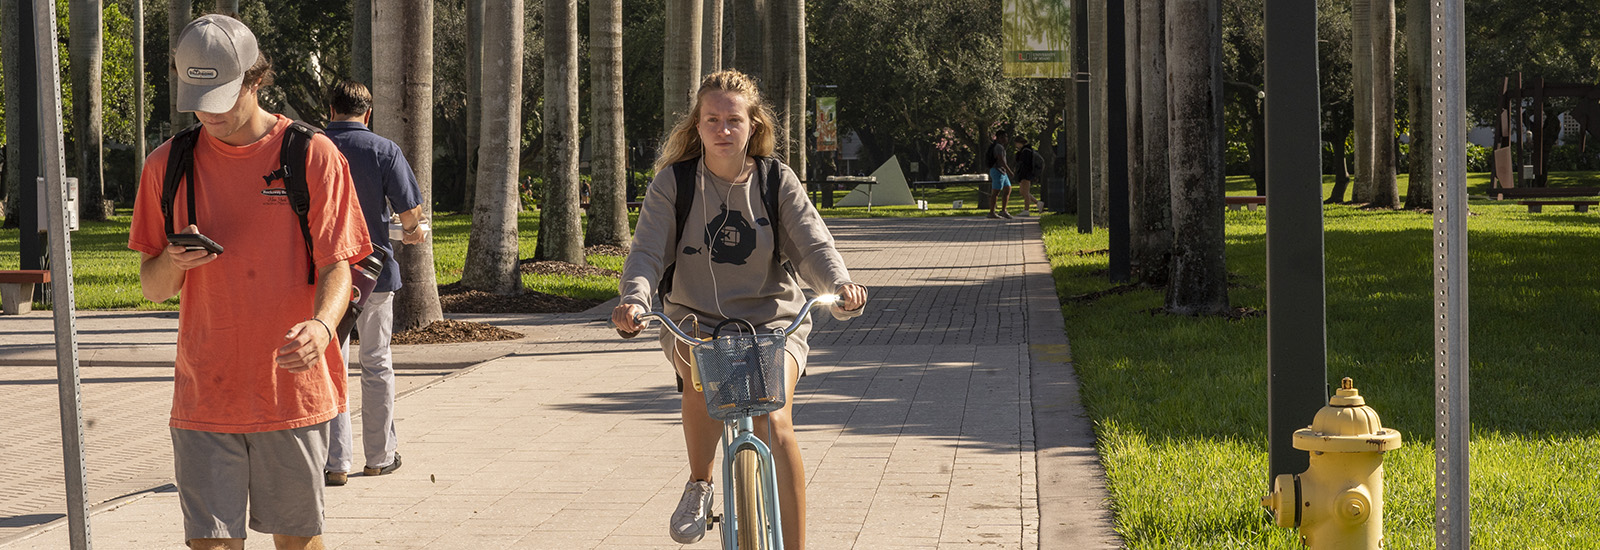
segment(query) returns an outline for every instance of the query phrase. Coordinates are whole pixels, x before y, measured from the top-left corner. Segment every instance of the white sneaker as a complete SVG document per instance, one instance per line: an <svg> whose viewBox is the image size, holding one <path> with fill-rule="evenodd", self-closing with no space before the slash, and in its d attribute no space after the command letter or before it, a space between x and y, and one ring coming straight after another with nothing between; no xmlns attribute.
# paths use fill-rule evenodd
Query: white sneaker
<svg viewBox="0 0 1600 550"><path fill-rule="evenodd" d="M705 534L707 519L714 501L713 483L703 481L691 481L686 484L684 492L676 511L672 514L669 526L669 533L674 541L681 544L692 544L701 540Z"/></svg>

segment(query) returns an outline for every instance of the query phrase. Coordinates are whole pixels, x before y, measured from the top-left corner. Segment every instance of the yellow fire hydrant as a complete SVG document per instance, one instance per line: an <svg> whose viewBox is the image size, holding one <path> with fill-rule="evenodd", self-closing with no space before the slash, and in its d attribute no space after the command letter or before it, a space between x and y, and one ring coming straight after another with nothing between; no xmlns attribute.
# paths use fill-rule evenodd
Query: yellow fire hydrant
<svg viewBox="0 0 1600 550"><path fill-rule="evenodd" d="M1375 411L1366 404L1347 376L1336 395L1317 413L1311 426L1293 433L1293 447L1310 452L1309 468L1302 474L1282 474L1275 478L1272 493L1261 500L1263 505L1274 513L1277 527L1300 528L1302 543L1313 549L1375 549L1383 547L1383 452L1401 448L1401 435L1397 431L1383 428Z"/></svg>

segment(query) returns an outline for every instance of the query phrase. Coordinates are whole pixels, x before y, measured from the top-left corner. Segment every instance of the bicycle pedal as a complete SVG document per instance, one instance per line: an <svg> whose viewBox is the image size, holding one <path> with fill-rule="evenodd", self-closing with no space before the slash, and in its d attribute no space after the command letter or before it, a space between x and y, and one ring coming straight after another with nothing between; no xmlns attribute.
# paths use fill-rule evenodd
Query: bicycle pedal
<svg viewBox="0 0 1600 550"><path fill-rule="evenodd" d="M708 530L709 529L715 528L716 524L721 522L721 515L708 515L706 525Z"/></svg>

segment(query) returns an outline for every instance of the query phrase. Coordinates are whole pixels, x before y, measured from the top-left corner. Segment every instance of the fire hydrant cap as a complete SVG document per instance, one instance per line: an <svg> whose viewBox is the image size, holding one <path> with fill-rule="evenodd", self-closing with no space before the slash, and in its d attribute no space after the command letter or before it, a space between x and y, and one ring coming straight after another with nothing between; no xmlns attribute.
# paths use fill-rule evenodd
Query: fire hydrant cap
<svg viewBox="0 0 1600 550"><path fill-rule="evenodd" d="M1348 377L1341 380L1341 387L1328 404L1317 413L1311 426L1294 432L1293 446L1300 450L1330 452L1363 452L1386 451L1397 449L1401 446L1401 436L1397 431L1383 428L1376 411L1365 405L1364 400L1353 386L1352 380Z"/></svg>

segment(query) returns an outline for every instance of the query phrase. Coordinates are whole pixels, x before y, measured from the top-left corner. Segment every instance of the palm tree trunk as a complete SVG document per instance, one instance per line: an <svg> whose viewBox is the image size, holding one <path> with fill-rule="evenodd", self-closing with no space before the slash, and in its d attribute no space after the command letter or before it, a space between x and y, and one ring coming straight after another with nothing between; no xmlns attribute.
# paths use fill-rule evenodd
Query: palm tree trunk
<svg viewBox="0 0 1600 550"><path fill-rule="evenodd" d="M523 0L496 0L485 4L484 43L497 45L495 58L484 65L482 81L496 93L483 104L478 182L473 210L468 249L461 280L466 287L495 294L515 294L522 290L519 267L518 214L520 207L518 181L521 120L523 37ZM560 23L550 18L561 15L546 8L547 23Z"/></svg>
<svg viewBox="0 0 1600 550"><path fill-rule="evenodd" d="M432 218L433 195L432 191L433 23L433 3L429 0L374 0L372 13L373 49L387 54L373 56L374 102L378 107L374 114L373 129L398 144L411 165L419 184L425 216ZM443 319L438 294L431 236L417 245L398 245L396 250L403 287L396 293L395 330L401 331L424 326Z"/></svg>
<svg viewBox="0 0 1600 550"><path fill-rule="evenodd" d="M1394 0L1367 0L1372 2L1373 18L1372 28L1373 38L1372 76L1373 110L1372 159L1372 193L1371 202L1374 207L1393 208L1399 206L1396 176L1395 130L1394 47L1396 24Z"/></svg>
<svg viewBox="0 0 1600 550"><path fill-rule="evenodd" d="M793 48L789 76L789 103L790 115L791 155L788 160L788 164L803 181L807 179L807 167L808 135L806 130L808 121L807 110L808 67L806 45L807 37L806 24L805 0L790 0L789 5L790 9L788 21Z"/></svg>
<svg viewBox="0 0 1600 550"><path fill-rule="evenodd" d="M702 0L667 0L665 16L666 23L663 62L663 99L662 120L664 125L663 138L670 133L674 124L686 114L692 105L693 97L699 82L700 70L700 45L703 20L701 14Z"/></svg>
<svg viewBox="0 0 1600 550"><path fill-rule="evenodd" d="M102 102L103 38L102 5L100 0L75 0L69 3L69 69L72 81L74 130L73 141L80 192L79 215L83 220L104 220L109 216L103 181L104 164L102 123L103 119Z"/></svg>
<svg viewBox="0 0 1600 550"><path fill-rule="evenodd" d="M724 0L704 0L702 12L703 19L701 56L702 64L700 73L703 75L718 71L724 67L723 53L723 34Z"/></svg>
<svg viewBox="0 0 1600 550"><path fill-rule="evenodd" d="M466 52L467 93L465 111L466 158L462 205L465 211L472 212L475 204L483 101L482 89L484 12L486 0L466 0L466 23L467 29Z"/></svg>
<svg viewBox="0 0 1600 550"><path fill-rule="evenodd" d="M536 257L543 260L556 260L578 265L586 265L583 247L583 232L580 206L578 100L577 0L544 0L544 17L548 30L545 39L543 134L545 138L546 168ZM698 57L698 40L691 42L690 55Z"/></svg>
<svg viewBox="0 0 1600 550"><path fill-rule="evenodd" d="M350 78L371 88L373 84L372 49L372 0L352 0L352 9L351 64Z"/></svg>
<svg viewBox="0 0 1600 550"><path fill-rule="evenodd" d="M148 146L146 136L147 120L145 60L144 53L144 0L132 0L133 31L132 36L133 62L133 75L135 110L134 119L134 179L128 187L130 191L124 196L132 196L138 184L137 178L142 174Z"/></svg>
<svg viewBox="0 0 1600 550"><path fill-rule="evenodd" d="M789 150L792 139L790 132L789 74L791 70L788 53L790 27L785 23L791 12L789 4L793 0L766 0L767 9L764 14L762 31L763 54L761 87L765 98L777 113L775 133L777 139L775 155L783 159L791 158Z"/></svg>
<svg viewBox="0 0 1600 550"><path fill-rule="evenodd" d="M1141 184L1144 177L1142 152L1144 148L1141 100L1142 91L1141 84L1142 73L1141 48L1140 1L1128 0L1123 3L1124 37L1124 50L1126 137L1129 211L1128 209L1130 280L1136 283L1140 281L1138 274L1145 266L1138 264L1139 256L1136 252L1144 246L1141 242L1142 234L1138 229L1142 224L1142 209L1146 200L1139 194L1143 188Z"/></svg>
<svg viewBox="0 0 1600 550"><path fill-rule="evenodd" d="M192 19L192 7L193 0L169 0L168 21L168 59L169 117L170 127L166 135L171 136L193 124L197 121L192 114L179 112L177 105L177 98L176 87L179 81L175 62L172 58L172 51L176 46L178 37L182 30Z"/></svg>
<svg viewBox="0 0 1600 550"><path fill-rule="evenodd" d="M1372 0L1352 0L1352 77L1354 121L1354 182L1351 198L1355 203L1367 203L1373 200L1373 137L1374 125L1372 59Z"/></svg>
<svg viewBox="0 0 1600 550"><path fill-rule="evenodd" d="M1134 151L1130 158L1142 158L1141 179L1135 181L1137 196L1141 197L1139 207L1133 210L1137 223L1132 229L1134 235L1132 257L1134 265L1139 267L1134 279L1151 286L1164 286L1168 284L1172 243L1172 192L1169 174L1168 143L1166 36L1165 0L1139 0L1140 46L1141 73L1145 76L1140 79L1143 147L1142 151Z"/></svg>
<svg viewBox="0 0 1600 550"><path fill-rule="evenodd" d="M1173 0L1169 1L1167 51L1170 79L1169 98L1170 172L1172 180L1172 217L1175 237L1171 277L1166 298L1166 310L1171 313L1189 315L1220 315L1228 312L1227 276L1224 250L1223 155L1220 0Z"/></svg>
<svg viewBox="0 0 1600 550"><path fill-rule="evenodd" d="M589 245L627 246L631 239L626 192L626 138L624 130L624 96L622 22L622 0L590 0L591 127L594 133L594 145L591 156L592 175L589 222L585 243Z"/></svg>
<svg viewBox="0 0 1600 550"><path fill-rule="evenodd" d="M1089 45L1089 58L1091 78L1090 101L1090 130L1091 166L1090 173L1093 190L1093 224L1098 227L1108 227L1110 212L1108 196L1107 177L1109 136L1107 130L1107 113L1109 109L1106 84L1107 80L1106 7L1104 2L1090 1L1088 5Z"/></svg>
<svg viewBox="0 0 1600 550"><path fill-rule="evenodd" d="M1405 205L1406 209L1433 209L1430 168L1434 161L1431 141L1433 124L1431 114L1429 86L1432 80L1430 63L1432 43L1428 4L1420 2L1408 2L1407 7L1407 85L1410 119L1410 137L1408 161L1410 177Z"/></svg>

